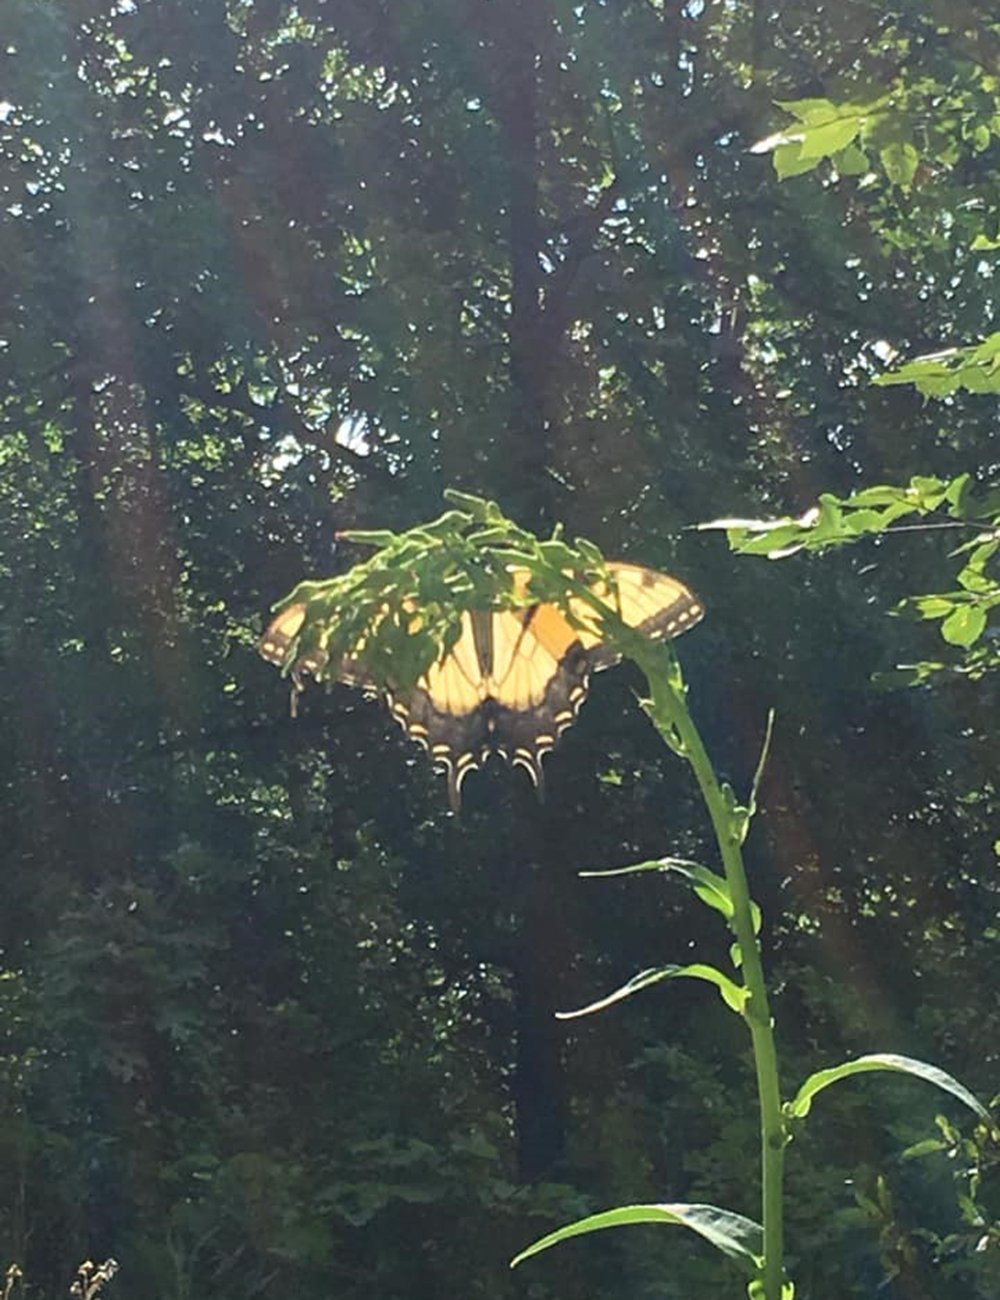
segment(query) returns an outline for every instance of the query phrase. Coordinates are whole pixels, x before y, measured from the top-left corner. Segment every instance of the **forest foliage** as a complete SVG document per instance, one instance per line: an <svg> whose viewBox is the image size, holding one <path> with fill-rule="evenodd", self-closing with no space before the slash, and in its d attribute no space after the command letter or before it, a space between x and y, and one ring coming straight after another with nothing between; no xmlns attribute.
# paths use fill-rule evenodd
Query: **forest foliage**
<svg viewBox="0 0 1000 1300"><path fill-rule="evenodd" d="M522 774L496 766L469 779L461 817L448 813L440 779L377 705L345 686L309 693L293 721L285 688L255 651L268 609L305 577L329 577L362 557L343 531L404 527L436 514L448 485L493 497L525 528L593 537L605 554L677 573L705 599L707 618L679 647L700 728L733 785L748 788L769 708L778 716L748 855L783 1053L795 1078L877 1048L936 1061L985 1099L997 1093L997 674L934 670L914 689L876 689L872 674L995 652L995 606L962 570L993 583L996 478L994 295L1000 148L1000 28L988 5L945 1L675 5L657 0L400 0L3 2L0 102L0 818L5 849L0 916L0 1269L15 1261L39 1296L63 1294L83 1259L120 1262L108 1298L474 1296L488 1300L719 1294L718 1260L647 1226L578 1243L511 1276L508 1258L559 1223L626 1201L713 1201L753 1215L755 1127L741 1106L750 1064L734 1019L710 989L681 999L668 985L583 1022L556 1020L644 967L699 958L711 931L667 880L581 880L578 873L668 853L705 861L710 839L689 777L649 732L628 667L605 674L546 768L547 801L539 806ZM790 1166L789 1241L802 1297L989 1297L997 1292L995 1154L932 1099L858 1084L823 1105ZM692 526L711 521L804 520L819 502L833 531L916 482L941 488L933 509L773 563ZM898 602L942 595L952 602L892 620Z"/></svg>

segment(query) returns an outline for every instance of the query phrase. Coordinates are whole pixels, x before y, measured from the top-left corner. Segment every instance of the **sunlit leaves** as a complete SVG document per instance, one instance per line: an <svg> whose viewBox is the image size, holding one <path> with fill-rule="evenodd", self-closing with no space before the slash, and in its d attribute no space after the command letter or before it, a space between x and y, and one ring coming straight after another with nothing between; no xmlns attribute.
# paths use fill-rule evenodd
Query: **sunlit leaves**
<svg viewBox="0 0 1000 1300"><path fill-rule="evenodd" d="M768 520L725 519L699 525L703 529L725 529L731 549L738 554L780 559L805 551L819 552L890 533L909 517L923 519L940 513L944 520L927 520L927 528L955 529L957 537L975 527L976 535L953 550L952 555L963 559L955 574L959 590L904 597L896 611L940 624L941 638L952 647L972 652L954 669L978 677L998 666L998 652L991 646L976 646L989 632L992 612L1000 606L1000 580L995 563L1000 546L1000 501L996 492L977 492L968 473L947 481L930 476L914 476L906 486L876 485L840 499L832 494L821 494L819 505L799 517ZM900 668L892 676L881 674L882 684L920 684L949 666L927 662Z"/></svg>
<svg viewBox="0 0 1000 1300"><path fill-rule="evenodd" d="M867 148L875 142L878 132L885 130L889 101L883 97L866 104L836 103L822 98L780 102L779 107L795 119L795 124L754 145L754 152L771 152L777 176L784 179L811 171L824 159L831 159L843 174L860 174L869 169ZM881 147L880 156L893 183L909 186L916 165L916 151L907 143L892 141ZM908 166L911 153L913 157L912 170Z"/></svg>
<svg viewBox="0 0 1000 1300"><path fill-rule="evenodd" d="M975 393L989 393L1000 392L1000 332L994 332L978 345L958 346L917 358L889 373L876 377L875 383L884 386L913 384L923 396L940 398L948 396L962 389Z"/></svg>

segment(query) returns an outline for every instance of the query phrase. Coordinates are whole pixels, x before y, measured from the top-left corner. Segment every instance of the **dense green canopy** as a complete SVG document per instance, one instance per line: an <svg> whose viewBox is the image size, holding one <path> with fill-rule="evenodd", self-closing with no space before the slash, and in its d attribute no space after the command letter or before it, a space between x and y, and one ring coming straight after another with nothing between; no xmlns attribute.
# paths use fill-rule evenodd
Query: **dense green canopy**
<svg viewBox="0 0 1000 1300"><path fill-rule="evenodd" d="M16 1260L41 1295L61 1295L83 1257L121 1262L108 1296L356 1298L687 1300L738 1286L706 1248L650 1226L571 1245L509 1276L507 1259L558 1222L623 1201L707 1200L755 1212L747 1043L712 992L663 987L580 1023L554 1020L651 964L717 954L725 934L663 880L580 881L577 872L667 853L708 858L711 841L689 778L642 718L630 668L601 675L577 725L547 762L548 801L539 806L523 774L498 767L469 778L461 817L448 813L441 780L379 707L345 686L310 690L293 722L284 685L254 649L269 608L303 576L328 577L366 554L336 533L433 518L449 484L492 497L526 528L590 536L606 554L677 573L703 596L709 616L680 646L694 709L718 764L739 789L750 781L769 707L779 714L749 853L786 1062L796 1077L853 1053L899 1050L936 1060L985 1098L997 1092L997 677L879 693L872 673L937 652L935 628L885 617L901 596L948 587L960 533L922 530L780 564L730 554L721 534L689 530L704 519L803 513L820 494L921 475L997 477L996 397L959 390L930 403L910 386L872 387L887 362L975 341L993 330L1000 149L1000 23L976 0L846 0L842 3L563 0L0 0L0 829L0 1269ZM935 1097L859 1084L824 1103L791 1159L789 1244L803 1300L869 1297L895 1267L886 1297L995 1296L999 1266L958 1210L954 1162L898 1162L899 1149L932 1133ZM863 104L897 96L870 157L797 168L750 149L789 121L776 104L812 98ZM877 1169L893 1190L865 1218L851 1193L873 1189ZM943 1251L924 1232L962 1234Z"/></svg>

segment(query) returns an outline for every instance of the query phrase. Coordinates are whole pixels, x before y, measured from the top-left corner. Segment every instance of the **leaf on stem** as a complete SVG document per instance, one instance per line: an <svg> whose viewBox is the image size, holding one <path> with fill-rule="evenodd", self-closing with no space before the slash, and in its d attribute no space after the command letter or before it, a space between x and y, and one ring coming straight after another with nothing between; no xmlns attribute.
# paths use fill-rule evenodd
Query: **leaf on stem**
<svg viewBox="0 0 1000 1300"><path fill-rule="evenodd" d="M775 711L772 707L768 712L765 733L760 754L753 778L749 797L747 803L745 824L741 843L744 842L752 819L756 814L758 806L757 799L760 785L766 765L771 743L775 718Z"/></svg>
<svg viewBox="0 0 1000 1300"><path fill-rule="evenodd" d="M620 876L649 871L678 874L684 878L702 901L719 912L728 920L733 914L733 907L727 880L702 865L685 859L667 857L634 864L625 867L581 872L581 878L600 878Z"/></svg>
<svg viewBox="0 0 1000 1300"><path fill-rule="evenodd" d="M765 1284L762 1278L755 1278L748 1284L748 1294L749 1300L767 1300ZM782 1282L781 1300L794 1300L795 1294L794 1282L787 1278Z"/></svg>
<svg viewBox="0 0 1000 1300"><path fill-rule="evenodd" d="M605 1009L635 994L664 980L675 978L697 978L714 985L728 1007L738 1014L742 1014L749 995L747 990L739 985L718 969L708 964L697 963L685 966L673 964L658 968L651 968L639 973L618 989L598 1000L574 1011L555 1013L557 1019L564 1020L579 1018Z"/></svg>
<svg viewBox="0 0 1000 1300"><path fill-rule="evenodd" d="M742 845L745 841L749 828L752 813L750 808L740 803L733 789L727 782L723 782L720 787L724 806L732 836L735 843Z"/></svg>
<svg viewBox="0 0 1000 1300"><path fill-rule="evenodd" d="M730 922L735 912L728 881L703 865L684 859L667 857L634 864L624 867L578 873L583 878L606 878L651 871L676 874L684 878L699 899ZM759 906L751 900L751 909L755 934L760 932L762 921Z"/></svg>
<svg viewBox="0 0 1000 1300"><path fill-rule="evenodd" d="M815 1072L804 1082L795 1098L785 1106L787 1113L796 1118L805 1118L809 1113L814 1098L822 1090L841 1079L872 1071L888 1071L912 1075L932 1084L955 1097L988 1123L993 1125L988 1111L968 1089L944 1071L927 1063L901 1055L885 1053L867 1055L831 1068Z"/></svg>
<svg viewBox="0 0 1000 1300"><path fill-rule="evenodd" d="M565 1240L609 1228L649 1223L685 1226L698 1234L740 1265L749 1273L759 1271L763 1247L763 1234L760 1225L744 1216L707 1204L668 1203L624 1206L586 1217L549 1234L528 1246L511 1261L511 1269L525 1260Z"/></svg>

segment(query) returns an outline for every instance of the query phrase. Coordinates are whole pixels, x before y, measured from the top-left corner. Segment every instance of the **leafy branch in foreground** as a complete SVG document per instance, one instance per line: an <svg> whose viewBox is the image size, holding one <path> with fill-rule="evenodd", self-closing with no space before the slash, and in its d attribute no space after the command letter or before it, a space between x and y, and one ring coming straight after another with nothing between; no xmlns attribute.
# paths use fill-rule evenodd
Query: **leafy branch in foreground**
<svg viewBox="0 0 1000 1300"><path fill-rule="evenodd" d="M802 551L819 552L867 539L920 529L949 529L971 535L950 553L959 561L953 590L905 597L894 612L938 623L943 642L964 653L958 660L899 665L893 674L881 674L878 680L885 685L921 684L939 673L952 672L976 679L1000 668L1000 647L994 639L999 629L995 613L1000 607L1000 574L996 562L1000 546L1000 490L977 492L968 473L949 481L917 475L904 487L878 484L843 497L821 494L818 505L798 518L755 519L720 519L697 526L705 530L726 530L730 548L737 554L783 559ZM902 523L914 517L922 522Z"/></svg>
<svg viewBox="0 0 1000 1300"><path fill-rule="evenodd" d="M462 610L501 607L520 601L557 603L572 621L582 602L598 616L604 641L622 656L634 659L650 685L645 708L664 742L691 765L714 833L722 872L674 857L621 868L614 874L655 870L684 880L696 898L722 917L732 935L728 970L704 963L646 970L620 989L571 1015L583 1015L606 1009L655 984L681 976L709 981L748 1030L754 1058L760 1138L760 1223L720 1206L671 1202L621 1206L570 1223L532 1243L515 1258L513 1266L570 1238L637 1223L682 1226L711 1243L743 1271L750 1300L792 1300L795 1286L785 1273L783 1180L785 1152L819 1094L834 1083L871 1071L903 1073L932 1084L966 1105L991 1129L989 1113L964 1086L936 1067L899 1055L872 1054L811 1074L790 1101L782 1101L775 1030L762 963L760 911L750 894L742 853L754 814L768 744L766 740L746 801L718 779L686 702L686 687L671 643L646 640L595 593L591 579L607 572L599 550L585 541L570 545L558 535L544 542L509 522L495 504L452 493L455 508L433 524L401 534L352 535L379 548L371 561L330 582L302 584L287 600L304 606L302 625L288 649L286 669L324 667L335 653L363 659L369 674L397 673L402 662L415 679L449 649ZM892 514L899 502L869 500L866 509ZM513 573L529 571L529 586L515 589ZM426 610L414 592L431 599ZM920 500L935 498L929 487Z"/></svg>
<svg viewBox="0 0 1000 1300"><path fill-rule="evenodd" d="M897 79L886 93L865 103L814 98L778 102L778 107L792 119L790 124L755 144L752 152L771 154L776 174L782 180L822 169L828 182L846 180L877 195L887 187L909 194L922 179L944 176L994 147L1000 135L1000 101L995 74L972 64L962 79L943 84L927 76L911 81ZM980 342L949 347L916 358L873 380L877 386L913 385L924 397L947 397L962 389L974 393L1000 393L1000 333L992 332ZM980 212L979 229L959 241L960 254L978 254L983 260L1000 249L1000 236L993 216L991 225L982 224L995 208L991 188L984 193L969 192L952 200L966 225Z"/></svg>

